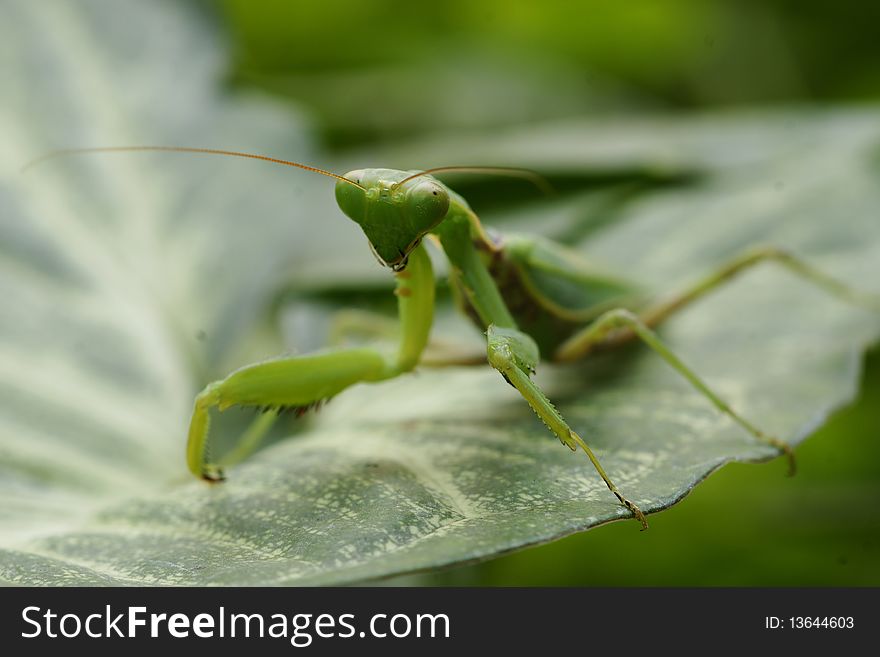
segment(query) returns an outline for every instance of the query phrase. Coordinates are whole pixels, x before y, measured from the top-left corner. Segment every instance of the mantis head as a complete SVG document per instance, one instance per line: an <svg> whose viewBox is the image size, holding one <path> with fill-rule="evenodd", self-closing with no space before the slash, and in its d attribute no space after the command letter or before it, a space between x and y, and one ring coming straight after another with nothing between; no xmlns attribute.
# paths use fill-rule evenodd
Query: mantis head
<svg viewBox="0 0 880 657"><path fill-rule="evenodd" d="M408 255L428 232L443 220L448 211L450 203L449 192L444 185L432 178L418 173L386 169L360 169L349 172L336 183L335 193L340 209L363 229L377 258L384 265L398 272L406 267Z"/></svg>

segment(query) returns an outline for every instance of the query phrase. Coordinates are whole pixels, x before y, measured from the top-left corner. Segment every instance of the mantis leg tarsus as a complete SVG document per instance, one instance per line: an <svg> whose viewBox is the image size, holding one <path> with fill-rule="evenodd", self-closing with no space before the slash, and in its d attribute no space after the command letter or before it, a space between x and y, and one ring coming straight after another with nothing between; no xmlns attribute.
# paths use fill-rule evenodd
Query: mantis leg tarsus
<svg viewBox="0 0 880 657"><path fill-rule="evenodd" d="M490 325L488 332L488 361L502 376L511 385L524 397L532 409L547 427L558 437L560 441L574 451L579 447L583 450L608 488L642 525L642 530L647 529L648 525L644 514L637 505L622 495L617 487L608 476L596 456L585 442L566 422L560 413L530 377L537 363L537 348L531 338L515 329L503 329Z"/></svg>
<svg viewBox="0 0 880 657"><path fill-rule="evenodd" d="M642 526L641 531L648 530L648 524L645 516L638 506L623 496L617 487L607 476L604 470L592 451L579 435L571 430L571 437L575 444L581 447L596 468L608 488L626 508L630 510L634 518L640 522Z"/></svg>
<svg viewBox="0 0 880 657"><path fill-rule="evenodd" d="M636 505L625 498L618 491L614 490L612 491L619 501L632 513L634 518L639 521L642 526L641 527L640 531L646 531L649 527L645 515Z"/></svg>
<svg viewBox="0 0 880 657"><path fill-rule="evenodd" d="M777 448L787 459L788 465L787 476L791 477L795 476L797 469L796 461L793 449L789 444L784 441L776 439L772 437L765 437L768 444Z"/></svg>
<svg viewBox="0 0 880 657"><path fill-rule="evenodd" d="M621 334L636 336L662 358L720 411L736 422L757 440L775 448L789 460L789 476L795 473L795 463L793 451L789 444L777 438L767 435L739 414L673 353L648 326L640 317L625 309L616 309L602 315L575 336L576 340L570 340L564 344L557 353L557 358L561 361L570 361L604 344L609 340L617 340Z"/></svg>

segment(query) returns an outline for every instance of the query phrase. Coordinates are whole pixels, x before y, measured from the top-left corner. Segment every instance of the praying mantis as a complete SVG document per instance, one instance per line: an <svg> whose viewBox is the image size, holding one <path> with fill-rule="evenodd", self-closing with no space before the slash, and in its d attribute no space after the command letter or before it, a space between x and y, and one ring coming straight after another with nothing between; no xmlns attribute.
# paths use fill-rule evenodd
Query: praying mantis
<svg viewBox="0 0 880 657"><path fill-rule="evenodd" d="M354 170L342 175L293 161L234 151L166 146L130 146L57 151L49 156L91 152L142 151L173 151L249 158L297 168L335 179L335 198L342 213L361 227L377 260L394 274L398 309L399 343L394 353L367 346L329 348L312 353L278 358L245 366L208 385L195 398L187 439L186 460L190 473L212 483L224 480L223 463L211 458L211 410L253 406L265 412L239 440L238 454L248 454L282 411L301 415L358 383L377 383L414 371L429 343L434 311L436 281L425 242L433 242L448 258L450 286L457 306L485 333L487 361L521 396L551 432L572 451L582 450L612 494L646 530L646 516L613 482L585 440L568 423L532 378L541 359L559 363L576 362L592 353L639 340L661 357L715 408L735 422L755 440L775 448L789 459L789 472L794 473L794 455L788 443L767 434L733 408L664 344L654 329L673 314L715 290L744 271L765 262L777 263L807 282L844 301L880 312L880 297L858 291L783 249L770 246L753 247L679 290L657 298L646 298L632 282L594 266L577 253L545 239L526 235L499 236L486 230L465 199L436 177L440 174L455 172L503 174L528 178L543 187L543 179L528 170L503 167L444 167L410 171L376 168Z"/></svg>

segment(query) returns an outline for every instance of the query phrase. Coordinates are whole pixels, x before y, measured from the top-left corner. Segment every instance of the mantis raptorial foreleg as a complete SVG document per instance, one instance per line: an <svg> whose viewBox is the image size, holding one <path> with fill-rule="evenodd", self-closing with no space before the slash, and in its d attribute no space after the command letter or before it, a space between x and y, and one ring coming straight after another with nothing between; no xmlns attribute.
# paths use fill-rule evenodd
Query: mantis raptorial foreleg
<svg viewBox="0 0 880 657"><path fill-rule="evenodd" d="M223 479L222 462L231 462L254 449L272 422L272 418L259 418L244 436L230 458L219 461L212 459L209 437L210 409L223 410L234 405L254 407L275 414L290 410L300 414L356 383L378 381L392 378L415 367L428 341L433 315L435 282L429 256L420 245L411 252L407 269L396 274L400 332L400 343L396 354L385 354L375 349L365 347L329 350L313 354L273 360L245 367L234 372L224 379L208 384L196 398L188 436L187 461L190 472L211 482Z"/></svg>

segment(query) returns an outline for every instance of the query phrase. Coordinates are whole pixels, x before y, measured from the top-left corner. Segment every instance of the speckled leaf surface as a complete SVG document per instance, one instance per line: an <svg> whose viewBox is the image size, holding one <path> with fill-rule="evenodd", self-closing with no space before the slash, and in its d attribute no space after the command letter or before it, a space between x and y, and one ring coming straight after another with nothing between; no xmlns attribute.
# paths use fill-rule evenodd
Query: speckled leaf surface
<svg viewBox="0 0 880 657"><path fill-rule="evenodd" d="M238 345L271 298L282 270L303 283L355 280L377 269L358 232L335 211L328 185L271 168L143 157L51 162L22 176L17 168L37 153L58 146L159 142L239 148L313 159L303 120L265 99L223 95L217 88L225 52L203 18L169 2L107 4L3 1L0 48L3 79L0 223L0 579L22 584L336 584L353 582L483 558L626 517L583 456L567 451L542 427L516 393L487 367L426 370L380 385L356 387L337 397L305 430L260 452L217 487L188 479L181 454L192 396L202 383L243 358ZM617 210L616 219L577 244L584 253L661 291L695 277L749 245L768 242L787 246L838 277L864 288L880 289L880 110L806 111L557 125L458 143L451 139L386 152L377 166L413 166L416 159L518 163L565 176L624 169L697 171L696 181L641 196ZM767 430L795 444L856 393L861 353L880 331L878 317L838 302L769 265L755 270L674 318L662 329L662 337L734 405ZM675 504L712 471L731 460L761 460L774 456L719 414L653 354L639 346L566 367L542 367L537 379L596 452L616 483L647 512ZM590 195L573 193L486 218L513 227L551 233L582 219ZM35 32L56 35L52 40L28 38Z"/></svg>

